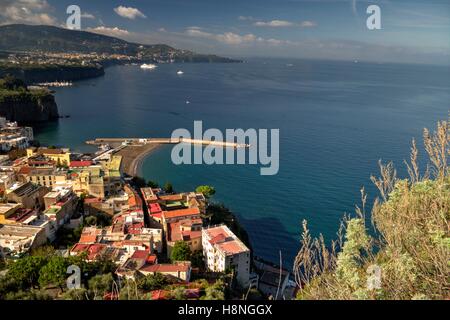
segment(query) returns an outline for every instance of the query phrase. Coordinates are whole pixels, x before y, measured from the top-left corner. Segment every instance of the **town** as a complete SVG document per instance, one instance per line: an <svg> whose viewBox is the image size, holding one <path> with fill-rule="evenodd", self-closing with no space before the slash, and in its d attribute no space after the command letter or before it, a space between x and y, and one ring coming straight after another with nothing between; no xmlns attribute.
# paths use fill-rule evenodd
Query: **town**
<svg viewBox="0 0 450 320"><path fill-rule="evenodd" d="M199 186L194 191L176 192L170 184L160 187L157 183L130 176L124 172L123 147L120 153L110 148L103 148L95 154L80 154L65 148L38 146L33 140L33 130L0 118L1 150L6 154L1 156L0 191L2 197L0 205L0 255L3 266L0 277L8 278L23 260L51 250L50 264L54 259L66 263L77 261L85 267L103 265L112 272L102 271L93 276L107 284L90 296L85 288L67 289L65 281L69 275L64 268L55 278L44 275L45 266L37 271L40 275L30 287L38 283L41 290L51 292L54 299L69 298L85 298L114 300L119 299L264 299L292 299L295 289L288 271L252 256L248 239L240 239L235 217L223 208L210 201L215 189L209 186ZM88 287L92 290L90 278ZM58 287L62 290L51 290Z"/></svg>

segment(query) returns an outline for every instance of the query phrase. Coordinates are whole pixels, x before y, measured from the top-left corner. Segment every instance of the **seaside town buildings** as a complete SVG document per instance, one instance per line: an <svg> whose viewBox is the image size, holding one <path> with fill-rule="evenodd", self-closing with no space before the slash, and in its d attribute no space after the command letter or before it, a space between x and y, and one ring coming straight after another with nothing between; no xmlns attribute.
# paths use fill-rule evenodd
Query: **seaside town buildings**
<svg viewBox="0 0 450 320"><path fill-rule="evenodd" d="M0 151L9 151L14 148L19 149L24 149L28 147L30 143L34 139L33 134L33 129L30 127L19 127L17 122L9 122L5 117L0 117Z"/></svg>
<svg viewBox="0 0 450 320"><path fill-rule="evenodd" d="M224 225L207 227L205 219L207 201L202 193L190 192L170 194L159 188L145 187L137 190L121 176L121 156L110 153L102 157L74 154L69 149L28 147L25 156L13 160L5 159L0 171L0 192L3 196L0 206L0 255L18 257L43 244L57 240L58 232L61 228L73 229L83 225L80 238L66 253L71 256L84 255L88 262L107 258L118 266L115 272L118 277L132 279L158 273L185 283L189 282L194 269L189 261L171 261L172 250L178 242L185 242L192 252L204 253L205 270L214 273L221 273L232 270L239 284L244 288L250 281L250 250ZM105 217L111 221L104 227L82 224L89 216Z"/></svg>

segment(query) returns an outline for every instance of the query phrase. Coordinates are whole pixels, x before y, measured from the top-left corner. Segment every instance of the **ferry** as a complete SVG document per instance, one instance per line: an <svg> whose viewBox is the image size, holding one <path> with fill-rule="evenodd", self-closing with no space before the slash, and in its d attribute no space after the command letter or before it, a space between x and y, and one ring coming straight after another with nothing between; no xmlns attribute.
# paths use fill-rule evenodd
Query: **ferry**
<svg viewBox="0 0 450 320"><path fill-rule="evenodd" d="M184 72L180 70L178 70L177 73L177 75L181 75L185 73Z"/></svg>
<svg viewBox="0 0 450 320"><path fill-rule="evenodd" d="M157 66L154 64L143 64L139 67L142 69L155 69Z"/></svg>

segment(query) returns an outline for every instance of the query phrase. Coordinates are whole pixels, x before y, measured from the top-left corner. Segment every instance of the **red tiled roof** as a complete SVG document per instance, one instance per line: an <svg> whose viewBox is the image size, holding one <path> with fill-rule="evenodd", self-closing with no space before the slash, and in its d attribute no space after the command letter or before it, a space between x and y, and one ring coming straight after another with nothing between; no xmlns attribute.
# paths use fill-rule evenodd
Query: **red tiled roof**
<svg viewBox="0 0 450 320"><path fill-rule="evenodd" d="M79 243L95 243L97 239L97 237L96 235L86 234L82 234L80 238Z"/></svg>
<svg viewBox="0 0 450 320"><path fill-rule="evenodd" d="M18 173L21 174L26 174L26 175L30 174L31 170L31 168L27 166L22 166L24 167L21 167Z"/></svg>
<svg viewBox="0 0 450 320"><path fill-rule="evenodd" d="M161 212L162 210L159 204L157 203L151 203L149 207L150 213L152 213L152 214Z"/></svg>
<svg viewBox="0 0 450 320"><path fill-rule="evenodd" d="M93 162L88 160L89 161L71 161L70 163L70 167L87 167L93 164Z"/></svg>
<svg viewBox="0 0 450 320"><path fill-rule="evenodd" d="M209 242L212 244L216 244L216 243L224 241L226 238L226 236L222 233L219 234L210 239Z"/></svg>
<svg viewBox="0 0 450 320"><path fill-rule="evenodd" d="M166 219L169 218L173 218L186 216L199 215L200 213L199 208L197 207L192 207L194 208L189 208L176 210L170 211L163 211L163 215Z"/></svg>
<svg viewBox="0 0 450 320"><path fill-rule="evenodd" d="M131 257L131 259L147 259L147 258L149 255L149 251L145 250L136 250Z"/></svg>
<svg viewBox="0 0 450 320"><path fill-rule="evenodd" d="M188 272L189 268L188 264L179 263L181 264L162 264L146 265L139 269L142 271L147 272L172 273L170 272Z"/></svg>

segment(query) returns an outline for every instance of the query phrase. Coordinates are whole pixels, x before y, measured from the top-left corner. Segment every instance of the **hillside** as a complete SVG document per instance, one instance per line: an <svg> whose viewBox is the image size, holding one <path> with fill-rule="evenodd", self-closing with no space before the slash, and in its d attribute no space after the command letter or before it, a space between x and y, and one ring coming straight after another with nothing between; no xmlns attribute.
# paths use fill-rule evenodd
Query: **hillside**
<svg viewBox="0 0 450 320"><path fill-rule="evenodd" d="M177 49L164 44L147 45L127 42L127 41L112 37L84 31L70 30L53 26L35 25L12 24L8 25L0 26L0 50L14 52L22 51L33 52L54 52L77 53L118 54L145 59L153 59L157 57L164 59L172 58L176 62L239 62L239 61L214 55L210 55L198 54L190 51Z"/></svg>

